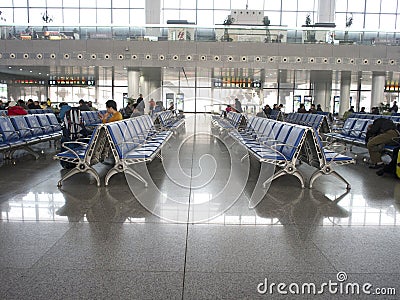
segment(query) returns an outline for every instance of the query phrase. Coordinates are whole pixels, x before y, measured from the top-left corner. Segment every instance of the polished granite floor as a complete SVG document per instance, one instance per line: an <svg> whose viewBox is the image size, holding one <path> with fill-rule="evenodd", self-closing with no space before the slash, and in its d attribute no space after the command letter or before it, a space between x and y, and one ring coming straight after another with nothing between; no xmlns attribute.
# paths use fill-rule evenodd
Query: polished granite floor
<svg viewBox="0 0 400 300"><path fill-rule="evenodd" d="M65 181L61 189L57 189L57 183L64 171L52 157L55 150L44 143L35 149L42 152L39 161L21 153L12 161L1 161L0 174L0 299L263 299L311 298L330 299L344 298L353 299L399 299L394 295L376 295L379 291L386 293L400 292L400 181L390 176L379 177L362 162L362 154L357 154L357 165L338 167L339 172L352 183L352 188L348 193L343 183L330 176L320 177L314 184L314 189L301 189L298 180L291 176L284 176L273 182L255 209L248 204L261 168L252 158L239 162L244 150L237 146L230 147L231 140L219 140L210 135L210 119L208 115L187 116L186 132L170 140L163 153L164 165L157 159L149 164L136 167L150 181L147 189L135 178L117 174L111 178L109 186L97 188L93 178L85 174L79 174ZM311 296L306 288L302 295L291 295L297 284L300 292L305 283L316 285L316 293L328 282L336 283L339 290L323 288L321 294ZM345 295L346 283L372 284L365 290L376 294ZM96 168L103 177L111 166L100 163ZM303 164L300 168L309 178L314 169ZM280 294L277 289L278 283L285 283L287 295Z"/></svg>

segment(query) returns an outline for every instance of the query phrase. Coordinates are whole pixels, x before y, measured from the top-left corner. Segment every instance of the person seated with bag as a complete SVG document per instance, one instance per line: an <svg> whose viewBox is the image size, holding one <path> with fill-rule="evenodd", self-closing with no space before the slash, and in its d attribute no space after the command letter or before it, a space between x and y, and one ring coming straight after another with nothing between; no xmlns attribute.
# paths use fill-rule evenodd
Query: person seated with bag
<svg viewBox="0 0 400 300"><path fill-rule="evenodd" d="M399 137L399 132L395 124L391 120L383 118L378 118L370 125L368 127L366 134L366 140L367 146L369 153L371 162L369 167L375 169L383 167L383 163L381 157L383 149L385 145L396 145L395 139Z"/></svg>

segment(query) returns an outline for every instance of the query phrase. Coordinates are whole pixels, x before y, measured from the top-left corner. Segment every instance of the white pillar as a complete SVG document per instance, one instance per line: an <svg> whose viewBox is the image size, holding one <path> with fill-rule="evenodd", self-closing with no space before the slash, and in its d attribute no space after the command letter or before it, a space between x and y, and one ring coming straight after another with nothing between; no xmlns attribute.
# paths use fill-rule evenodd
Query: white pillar
<svg viewBox="0 0 400 300"><path fill-rule="evenodd" d="M138 96L140 92L139 93L140 77L140 71L136 71L130 70L128 72L128 97L133 97L131 98L137 99Z"/></svg>
<svg viewBox="0 0 400 300"><path fill-rule="evenodd" d="M349 71L342 71L341 74L340 96L339 111L339 116L342 117L346 111L348 111L350 107L350 97L351 77L351 72Z"/></svg>
<svg viewBox="0 0 400 300"><path fill-rule="evenodd" d="M318 23L331 24L335 24L335 7L336 1L334 0L319 0L318 15Z"/></svg>
<svg viewBox="0 0 400 300"><path fill-rule="evenodd" d="M385 79L385 73L383 72L373 72L372 80L371 101L371 108L374 107L379 107L381 103L385 102L384 101L384 97Z"/></svg>
<svg viewBox="0 0 400 300"><path fill-rule="evenodd" d="M160 24L161 22L161 0L146 0L145 3L145 20L146 24ZM158 28L147 28L146 31L146 35L151 36L159 36L160 34L160 29Z"/></svg>
<svg viewBox="0 0 400 300"><path fill-rule="evenodd" d="M326 111L331 111L331 106L330 108L331 100L331 91L332 83L330 82L315 82L314 85L314 98L313 103L317 105L318 104L320 104L323 110Z"/></svg>

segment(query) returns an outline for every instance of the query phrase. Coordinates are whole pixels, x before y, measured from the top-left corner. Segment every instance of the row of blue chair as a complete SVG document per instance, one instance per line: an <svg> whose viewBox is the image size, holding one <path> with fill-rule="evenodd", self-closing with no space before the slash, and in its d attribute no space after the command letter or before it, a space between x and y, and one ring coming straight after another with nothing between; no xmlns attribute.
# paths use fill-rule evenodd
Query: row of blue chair
<svg viewBox="0 0 400 300"><path fill-rule="evenodd" d="M303 189L305 186L305 180L303 175L297 167L299 161L303 161L318 169L311 177L308 187L312 188L313 183L319 176L332 174L346 183L346 188L350 189L350 184L334 170L334 165L354 164L355 160L332 149L324 147L318 133L314 128L301 125L283 122L257 117L250 117L246 129L239 131L231 131L229 134L235 141L246 147L249 153L262 163L266 163L274 165L281 168L263 183L264 188L266 184L283 175L288 174L292 175L298 178Z"/></svg>
<svg viewBox="0 0 400 300"><path fill-rule="evenodd" d="M319 114L303 113L290 113L285 117L285 121L291 123L307 126L312 127L318 132L321 133L327 133L331 131L329 123L326 115Z"/></svg>
<svg viewBox="0 0 400 300"><path fill-rule="evenodd" d="M369 119L374 120L380 118L384 118L392 120L394 122L400 122L400 116L394 115L381 115L361 113L351 113L348 118L365 119Z"/></svg>
<svg viewBox="0 0 400 300"><path fill-rule="evenodd" d="M347 118L342 127L339 131L326 134L327 138L347 144L353 145L361 147L366 147L366 136L368 125L373 123L373 119L367 119ZM400 146L400 140L398 141L393 141L393 143L398 145L385 145L384 150L389 153L393 151L394 148Z"/></svg>
<svg viewBox="0 0 400 300"><path fill-rule="evenodd" d="M151 121L151 117L146 115L136 117L117 122L109 123L105 126L110 149L115 161L115 165L107 174L105 180L105 185L107 186L111 177L116 173L124 172L142 181L147 188L148 182L139 174L133 169L132 165L144 162L150 162L156 157L162 158L160 152L173 133L171 130L157 131L155 126Z"/></svg>
<svg viewBox="0 0 400 300"><path fill-rule="evenodd" d="M154 123L158 126L163 130L171 130L175 132L177 132L177 131L185 126L185 120L176 116L173 111L169 110L165 111L163 111L156 114Z"/></svg>
<svg viewBox="0 0 400 300"><path fill-rule="evenodd" d="M55 115L51 113L47 114L7 117L0 117L0 151L4 153L6 158L11 158L15 151L21 149L25 150L34 155L36 159L40 156L30 148L31 145L46 141L56 140L61 138L62 134L61 126L58 121Z"/></svg>
<svg viewBox="0 0 400 300"><path fill-rule="evenodd" d="M137 178L147 186L146 180L129 166L141 162L147 162L153 160L159 154L161 149L171 136L173 131L168 131L158 132L150 116L144 115L138 117L126 119L121 121L98 125L95 128L90 139L85 141L80 140L62 143L66 150L54 156L54 159L75 164L74 168L64 175L58 183L60 187L63 181L78 173L87 173L92 174L95 178L98 186L100 186L100 177L94 166L104 160L110 152L113 157L115 162L113 167L109 170L105 177L105 185L107 186L111 177L118 173L124 172Z"/></svg>
<svg viewBox="0 0 400 300"><path fill-rule="evenodd" d="M267 118L275 120L282 121L284 120L284 115L281 111L277 110L274 109L273 111L272 109L270 115L267 115Z"/></svg>
<svg viewBox="0 0 400 300"><path fill-rule="evenodd" d="M83 122L85 126L95 126L102 123L102 121L99 116L99 113L104 114L105 114L106 111L81 111L81 117Z"/></svg>
<svg viewBox="0 0 400 300"><path fill-rule="evenodd" d="M240 113L234 112L233 113L232 111L227 113L226 118L225 118L221 116L214 115L213 114L211 123L213 132L216 131L220 133L241 127L245 126L246 122L246 119L244 115Z"/></svg>

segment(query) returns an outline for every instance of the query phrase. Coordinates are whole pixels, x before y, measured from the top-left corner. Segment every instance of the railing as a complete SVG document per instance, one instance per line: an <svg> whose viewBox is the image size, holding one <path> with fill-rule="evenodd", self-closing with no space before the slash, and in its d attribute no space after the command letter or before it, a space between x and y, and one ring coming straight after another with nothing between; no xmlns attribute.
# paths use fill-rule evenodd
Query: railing
<svg viewBox="0 0 400 300"><path fill-rule="evenodd" d="M283 26L270 26L220 25L205 27L184 24L174 25L117 26L88 26L50 25L29 26L17 24L2 24L0 28L0 39L37 40L70 40L74 39L93 40L102 39L144 41L199 41L222 42L251 42L274 43L302 43L343 45L341 44L384 45L400 45L400 32L391 31L389 32L365 30L353 30L334 28L313 27L313 26L290 28Z"/></svg>

